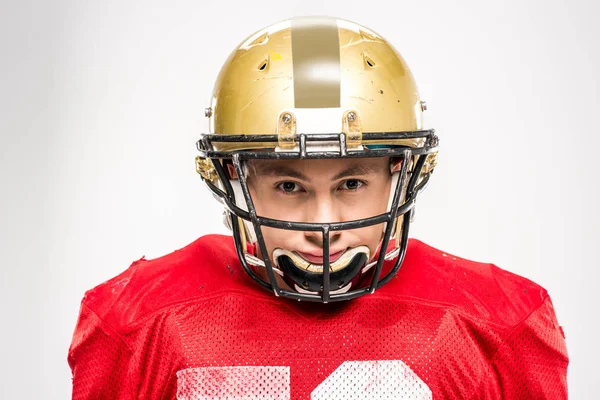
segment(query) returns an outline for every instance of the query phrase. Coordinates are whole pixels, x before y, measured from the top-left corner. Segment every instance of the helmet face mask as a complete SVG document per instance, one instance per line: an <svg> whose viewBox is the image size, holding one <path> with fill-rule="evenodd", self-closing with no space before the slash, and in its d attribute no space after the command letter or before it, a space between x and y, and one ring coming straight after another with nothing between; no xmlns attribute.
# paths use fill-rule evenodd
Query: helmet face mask
<svg viewBox="0 0 600 400"><path fill-rule="evenodd" d="M409 224L417 196L425 187L436 162L438 140L433 131L420 129L419 117L406 117L407 113L420 114L416 107L399 109L397 115L380 103L378 107L361 106L346 107L340 93L337 104L313 105L324 101L317 91L309 92L305 84L299 91L306 107L290 104L286 88L275 86L269 93L279 104L269 104L270 112L263 118L259 115L246 118L247 123L238 124L233 118L245 119L239 115L265 96L258 93L256 100L245 107L239 105L230 110L232 104L221 101L224 93L233 90L226 78L235 73L239 80L239 71L245 61L236 63L236 55L243 54L246 59L254 53L272 54L270 47L260 50L272 38L281 54L282 46L277 37L281 30L290 29L295 44L289 52L307 45L296 45L305 36L328 36L337 23L339 40L348 33L340 27L350 26L364 36L364 31L345 21L329 19L311 23L299 22L300 28L295 31L284 23L257 33L244 42L232 54L220 74L213 97L214 114L208 113L214 133L203 134L198 142L197 170L213 194L225 207L228 226L232 229L238 255L244 269L252 279L278 296L302 300L325 302L351 299L372 292L390 280L400 267L406 251ZM331 221L297 220L275 218L264 210L259 214L249 186L247 163L256 160L302 160L308 164L312 160L341 159L351 162L360 158L382 158L393 161L397 168L391 170L391 187L387 211L369 217ZM281 248L268 250L264 232L277 229L279 235L293 231L312 232L318 239L322 255L318 262L308 260L297 252ZM394 79L393 71L401 71L401 77L409 82L395 89L400 102L400 89L406 90L410 101L415 100L410 93L417 91L412 76L400 56L381 39L377 42L382 59L389 61L367 79L381 75L387 79ZM332 237L346 231L363 229L380 225L381 241L376 251L359 242L331 259ZM376 51L359 67L372 70L378 61ZM262 83L250 80L239 82L260 93ZM369 130L377 126L384 119L394 130ZM275 61L260 70L277 70ZM308 79L293 72L291 81ZM386 260L394 260L393 266L383 267ZM347 58L338 43L340 59ZM273 121L268 129L260 130L269 120ZM339 85L342 93L347 85L342 81ZM228 130L227 123L241 131ZM365 202L374 201L373 197L360 199ZM249 247L256 248L256 254L249 253ZM361 62L365 59L366 51L362 51ZM319 83L313 83L314 88L319 89ZM312 104L310 92L316 99ZM321 89L331 94L330 88Z"/></svg>
<svg viewBox="0 0 600 400"><path fill-rule="evenodd" d="M288 152L233 151L230 156L237 175L234 180L219 159L227 158L220 154L217 160L214 153L222 153L203 149L201 143L223 139L218 135L204 135L198 145L200 152L213 161L214 170L223 188L208 180L204 179L208 186L225 206L241 263L248 274L257 282L277 295L302 300L327 302L354 298L373 291L391 279L398 269L404 257L408 236L410 218L417 196L425 188L431 172L422 175L427 155L434 147L428 145L418 148L401 147L388 149L363 150L362 157L393 157L400 162L401 168L392 179L397 178L390 208L387 212L367 218L341 222L305 222L278 220L258 215L250 191L243 163L248 160L259 159L301 159L302 148L297 152ZM313 289L315 279L321 278L321 291L308 293L308 290L295 291L283 289L275 276L284 273L270 256L263 256L261 261L247 253L247 241L250 229L254 232L258 249L262 255L269 255L263 232L267 227L291 231L307 231L320 232L322 238L323 260L322 274L306 273L306 279L312 282ZM330 236L332 232L357 229L385 223L385 229L377 259L366 265L367 260L363 259L360 268L363 273L370 272L372 277L368 286L339 292L340 287L332 287L332 275L330 257ZM350 157L332 152L327 153L307 153L307 159L342 158L356 157L353 152ZM385 258L396 259L393 267L384 277L380 276ZM241 202L232 186L232 181L240 185L244 206L238 206ZM266 269L268 280L263 280L251 265ZM426 141L436 142L432 131L422 131ZM396 241L394 249L390 252L383 251L391 244L395 233ZM349 262L349 267L354 270L356 266ZM398 134L411 136L414 132ZM410 163L413 159L417 159L417 163ZM311 135L311 139L319 136Z"/></svg>

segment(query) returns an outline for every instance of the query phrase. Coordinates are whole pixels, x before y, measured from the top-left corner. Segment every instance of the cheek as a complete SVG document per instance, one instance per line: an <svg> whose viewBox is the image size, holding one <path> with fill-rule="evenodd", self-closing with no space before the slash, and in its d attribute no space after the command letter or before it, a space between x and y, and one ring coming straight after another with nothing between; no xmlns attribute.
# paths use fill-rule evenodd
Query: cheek
<svg viewBox="0 0 600 400"><path fill-rule="evenodd" d="M365 231L362 238L364 243L368 246L371 252L371 257L373 257L382 239L383 235L383 230L384 228L382 223L381 225L376 225L365 229L369 231Z"/></svg>
<svg viewBox="0 0 600 400"><path fill-rule="evenodd" d="M383 224L382 224L372 226L359 229L350 230L345 233L348 237L350 243L355 246L362 245L366 245L370 251L370 256L372 260L378 248L383 237Z"/></svg>
<svg viewBox="0 0 600 400"><path fill-rule="evenodd" d="M305 232L299 231L285 230L268 227L262 227L262 231L266 247L270 256L276 248L292 249L296 245L302 241L302 236Z"/></svg>
<svg viewBox="0 0 600 400"><path fill-rule="evenodd" d="M388 190L383 196L381 191L374 191L374 192L359 196L359 197L339 206L343 209L344 216L343 220L354 220L363 218L367 218L379 215L387 212L388 196Z"/></svg>
<svg viewBox="0 0 600 400"><path fill-rule="evenodd" d="M268 184L260 184L255 187L249 186L250 194L258 216L274 219L293 221L301 221L302 212L303 208L295 206L297 201L292 198L288 198L284 195L278 194L274 188Z"/></svg>
<svg viewBox="0 0 600 400"><path fill-rule="evenodd" d="M271 197L268 192L268 188L266 188L264 184L256 185L249 185L249 189L250 195L258 216L263 216L272 217L269 215L265 215L265 210L268 210L272 208L274 203L275 203Z"/></svg>
<svg viewBox="0 0 600 400"><path fill-rule="evenodd" d="M390 197L392 181L391 178L381 184L379 190L381 194L377 197L376 197L379 201L378 205L380 210L382 210L381 213L390 211L387 208Z"/></svg>

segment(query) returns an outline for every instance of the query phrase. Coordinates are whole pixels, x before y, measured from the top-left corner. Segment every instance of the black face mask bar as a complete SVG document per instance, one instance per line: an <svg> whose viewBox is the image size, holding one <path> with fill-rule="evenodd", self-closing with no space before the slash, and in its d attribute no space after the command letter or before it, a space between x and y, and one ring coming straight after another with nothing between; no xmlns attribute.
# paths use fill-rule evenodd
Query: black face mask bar
<svg viewBox="0 0 600 400"><path fill-rule="evenodd" d="M368 141L375 145L380 141L385 144L393 140L406 139L426 139L422 147L399 146L392 148L366 149L354 152L346 150L346 134L304 134L294 135L299 145L299 151L271 152L246 150L214 151L212 142L243 142L277 142L277 135L202 135L197 145L201 157L210 158L217 174L225 189L225 192L207 179L203 179L210 189L223 203L228 210L238 257L244 269L252 279L268 290L273 292L278 296L301 300L324 302L348 300L373 292L386 283L397 273L405 256L411 215L418 195L426 186L430 177L431 170L419 180L428 154L437 150L438 139L433 130L381 133L363 133L363 141ZM389 157L402 160L401 168L391 206L388 212L365 219L333 223L309 223L284 221L258 216L250 194L242 164L249 159L305 159L350 158L359 158L375 157ZM303 231L320 231L322 235L323 263L322 291L318 294L294 292L283 289L278 285L271 259L268 255L261 226L286 230ZM343 293L330 294L330 232L361 228L386 223L383 239L370 285ZM269 280L264 282L249 265L243 247L241 227L237 218L252 222ZM402 228L399 249L393 268L380 280L381 272L396 219L403 214ZM231 159L246 201L248 212L236 205L234 192L230 182L230 175L218 159ZM311 152L307 151L307 142L324 142L338 141L341 151ZM404 204L399 205L406 179L409 179ZM409 169L410 159L415 156L419 156L412 170L409 178Z"/></svg>

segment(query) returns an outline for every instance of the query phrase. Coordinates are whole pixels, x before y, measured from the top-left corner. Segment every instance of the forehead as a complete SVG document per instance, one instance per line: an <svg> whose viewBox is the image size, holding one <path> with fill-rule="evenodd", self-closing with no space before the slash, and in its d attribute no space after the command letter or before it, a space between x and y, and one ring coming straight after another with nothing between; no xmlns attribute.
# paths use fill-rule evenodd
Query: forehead
<svg viewBox="0 0 600 400"><path fill-rule="evenodd" d="M343 158L300 160L296 159L290 160L252 160L249 164L249 170L251 174L259 176L290 176L314 178L331 178L353 175L376 175L380 174L386 176L390 175L390 159L386 157L380 157L376 158Z"/></svg>

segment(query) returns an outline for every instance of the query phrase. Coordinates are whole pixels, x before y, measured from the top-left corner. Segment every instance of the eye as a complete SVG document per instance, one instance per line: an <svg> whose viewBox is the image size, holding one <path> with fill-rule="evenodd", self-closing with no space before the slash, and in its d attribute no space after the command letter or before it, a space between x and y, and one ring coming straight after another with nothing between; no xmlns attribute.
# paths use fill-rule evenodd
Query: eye
<svg viewBox="0 0 600 400"><path fill-rule="evenodd" d="M347 180L342 182L339 188L343 190L347 190L354 191L360 188L365 184L363 181L356 179L349 179Z"/></svg>
<svg viewBox="0 0 600 400"><path fill-rule="evenodd" d="M278 184L277 187L278 189L286 194L290 194L292 193L299 192L301 189L300 185L290 181L286 181Z"/></svg>

